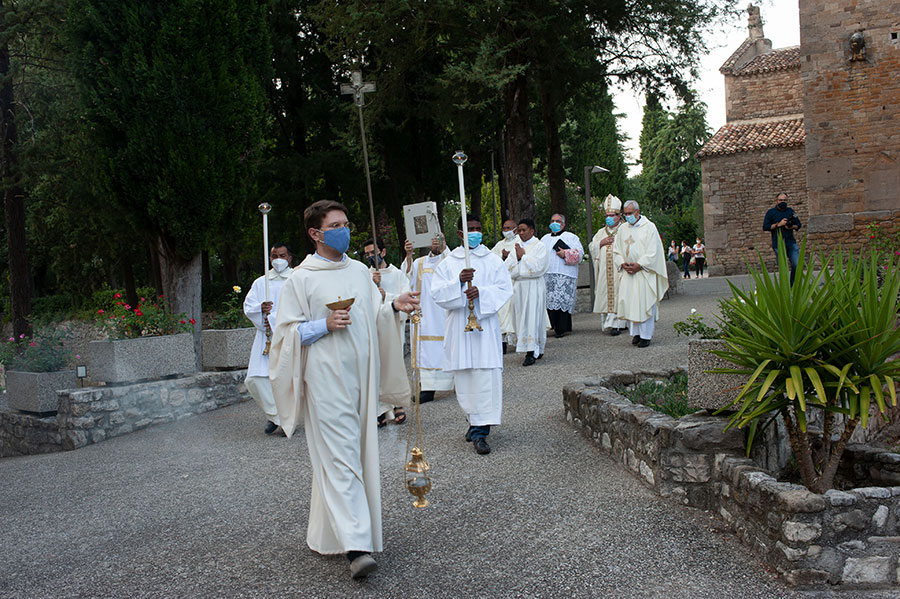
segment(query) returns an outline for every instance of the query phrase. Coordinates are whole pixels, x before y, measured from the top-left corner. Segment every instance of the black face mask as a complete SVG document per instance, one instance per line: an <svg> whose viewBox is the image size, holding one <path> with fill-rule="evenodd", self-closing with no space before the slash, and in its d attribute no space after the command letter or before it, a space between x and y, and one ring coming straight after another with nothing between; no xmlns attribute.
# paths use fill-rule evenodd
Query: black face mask
<svg viewBox="0 0 900 599"><path fill-rule="evenodd" d="M376 256L366 256L366 259L370 266L374 268L376 267Z"/></svg>
<svg viewBox="0 0 900 599"><path fill-rule="evenodd" d="M776 206L779 210L783 211L787 209L787 202L785 201L780 201Z"/></svg>

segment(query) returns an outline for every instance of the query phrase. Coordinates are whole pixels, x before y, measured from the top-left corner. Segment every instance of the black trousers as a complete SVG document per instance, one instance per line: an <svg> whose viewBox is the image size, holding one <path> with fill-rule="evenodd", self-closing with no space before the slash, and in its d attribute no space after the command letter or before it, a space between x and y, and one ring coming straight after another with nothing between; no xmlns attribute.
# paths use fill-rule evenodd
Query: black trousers
<svg viewBox="0 0 900 599"><path fill-rule="evenodd" d="M551 326L556 334L560 334L570 332L572 329L572 320L571 315L569 312L561 310L554 310L548 309L547 311Z"/></svg>

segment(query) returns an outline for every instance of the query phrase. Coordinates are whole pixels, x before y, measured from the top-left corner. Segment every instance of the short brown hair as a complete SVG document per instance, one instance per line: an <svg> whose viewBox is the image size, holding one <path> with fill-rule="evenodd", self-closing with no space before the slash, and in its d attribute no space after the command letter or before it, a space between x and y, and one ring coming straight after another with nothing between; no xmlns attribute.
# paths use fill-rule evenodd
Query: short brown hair
<svg viewBox="0 0 900 599"><path fill-rule="evenodd" d="M307 232L309 228L320 229L324 218L328 212L335 210L342 211L349 219L349 214L347 209L342 203L331 200L320 200L307 207L304 211L304 225Z"/></svg>

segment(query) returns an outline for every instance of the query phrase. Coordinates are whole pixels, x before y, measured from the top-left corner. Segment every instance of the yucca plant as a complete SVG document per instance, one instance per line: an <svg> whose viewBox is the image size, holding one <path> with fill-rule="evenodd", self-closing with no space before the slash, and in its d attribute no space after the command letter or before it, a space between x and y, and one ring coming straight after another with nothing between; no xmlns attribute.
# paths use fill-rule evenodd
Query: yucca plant
<svg viewBox="0 0 900 599"><path fill-rule="evenodd" d="M835 473L846 444L859 422L865 422L873 396L880 413L887 413L882 384L888 386L890 401L895 404L894 378L900 375L900 362L893 358L900 350L900 334L896 326L900 277L892 260L880 286L876 259L862 260L838 251L831 257L820 257L818 268L802 243L794 284L790 285L790 270L781 240L777 276L770 276L761 257L759 269L749 268L754 291L745 291L731 284L733 296L726 300L737 320L722 322L726 350L712 352L738 365L737 369L723 369L716 372L747 375L749 380L728 409L734 409L728 427L748 427L748 454L757 432L782 415L805 487L820 493L833 487ZM823 437L812 444L806 424L813 410L822 411Z"/></svg>

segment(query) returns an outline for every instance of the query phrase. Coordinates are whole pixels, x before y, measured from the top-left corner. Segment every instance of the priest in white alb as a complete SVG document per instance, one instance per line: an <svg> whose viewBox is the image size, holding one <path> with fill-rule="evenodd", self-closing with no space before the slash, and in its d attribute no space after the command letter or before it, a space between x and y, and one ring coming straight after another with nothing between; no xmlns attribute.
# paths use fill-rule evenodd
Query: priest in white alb
<svg viewBox="0 0 900 599"><path fill-rule="evenodd" d="M256 332L252 346L246 377L244 382L249 392L263 410L268 420L264 429L265 435L272 435L278 430L279 422L276 406L269 377L269 355L264 353L266 346L266 320L268 320L270 332L274 328L277 314L277 303L280 291L292 272L291 265L293 257L289 248L284 243L275 243L270 250L270 263L272 267L267 273L254 281L243 303L243 312L256 328ZM268 300L266 296L266 279L268 279ZM240 291L240 287L235 287L236 292Z"/></svg>
<svg viewBox="0 0 900 599"><path fill-rule="evenodd" d="M377 424L379 428L391 421L398 425L407 421L404 407L408 406L411 393L404 357L406 315L401 313L396 321L378 328L379 344L381 348L381 361L380 392ZM389 301L410 290L408 278L400 269L386 261L386 248L380 238L378 242L379 250L376 253L374 240L370 238L363 243L364 257L369 264L373 280L378 287L385 301Z"/></svg>
<svg viewBox="0 0 900 599"><path fill-rule="evenodd" d="M543 277L549 268L550 258L549 250L535 235L535 222L526 218L519 221L517 231L521 241L515 245L513 252L507 257L505 262L513 282L513 296L517 345L515 350L526 355L522 366L530 366L543 355L547 336L547 317L546 284Z"/></svg>
<svg viewBox="0 0 900 599"><path fill-rule="evenodd" d="M436 304L431 294L434 272L437 267L450 253L445 244L442 235L433 238L429 253L414 260L410 260L409 278L411 290L420 293L420 321L418 325L410 324L410 339L415 348L420 380L420 403L426 403L433 400L436 391L449 391L453 389L453 375L442 370L444 335L447 312ZM411 241L406 242L407 255L411 256L413 249ZM411 364L414 369L417 364Z"/></svg>
<svg viewBox="0 0 900 599"><path fill-rule="evenodd" d="M351 228L345 207L337 202L325 200L313 203L304 211L304 225L317 250L303 260L283 287L270 352L269 372L281 426L289 438L302 419L308 446L312 478L307 545L320 554L346 554L352 578L365 577L377 568L371 553L382 549L380 482L376 413L379 391L379 349L377 328L398 321L400 312L412 312L419 303L414 294L408 292L385 302L365 265L347 257ZM351 307L327 306L341 300L354 299Z"/></svg>
<svg viewBox="0 0 900 599"><path fill-rule="evenodd" d="M595 292L593 311L602 315L602 329L609 332L610 336L618 336L628 323L617 318L616 300L623 271L615 267L613 257L613 243L621 225L620 215L621 207L621 201L617 197L610 194L604 199L605 221L604 226L599 229L588 246L594 270Z"/></svg>
<svg viewBox="0 0 900 599"><path fill-rule="evenodd" d="M511 219L507 219L502 226L502 233L503 237L495 244L491 251L505 261L509 255L513 252L515 245L520 242L517 233L517 223ZM501 308L499 313L500 325L502 336L503 346L503 354L506 354L509 343L515 343L515 328L514 299L512 299Z"/></svg>
<svg viewBox="0 0 900 599"><path fill-rule="evenodd" d="M623 272L617 302L617 318L627 321L634 346L642 348L649 346L659 314L658 306L668 288L668 279L663 246L656 226L645 217L641 216L638 202L626 201L623 212L626 222L615 237L613 245L613 257L615 268Z"/></svg>
<svg viewBox="0 0 900 599"><path fill-rule="evenodd" d="M438 266L434 274L431 292L436 303L447 311L444 339L443 368L454 376L457 399L469 422L466 440L472 442L476 453L483 455L491 452L486 438L492 427L501 423L502 401L502 373L503 361L498 311L512 297L512 286L509 273L500 258L482 245L481 221L472 215L467 215L467 232L458 231L463 243L468 243L471 268L466 268L465 252L462 246L456 248ZM470 311L467 304L471 300L481 330L465 331Z"/></svg>

